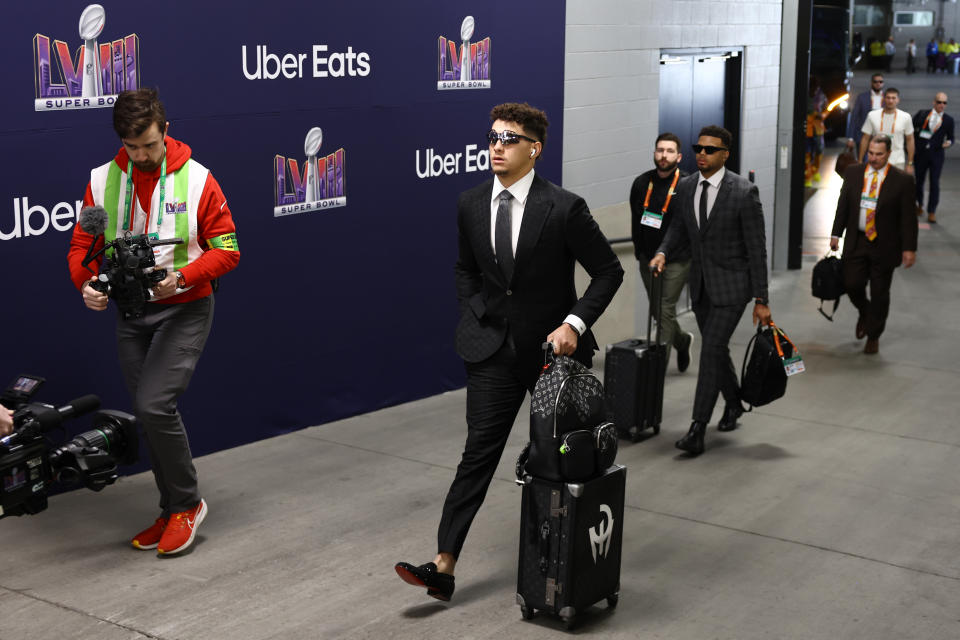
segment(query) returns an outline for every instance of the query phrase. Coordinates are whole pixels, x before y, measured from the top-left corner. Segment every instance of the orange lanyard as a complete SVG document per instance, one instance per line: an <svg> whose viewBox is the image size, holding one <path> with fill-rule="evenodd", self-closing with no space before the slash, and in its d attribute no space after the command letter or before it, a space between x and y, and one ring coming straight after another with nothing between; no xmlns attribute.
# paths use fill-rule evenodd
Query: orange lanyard
<svg viewBox="0 0 960 640"><path fill-rule="evenodd" d="M893 123L891 129L891 134L895 133L895 126L897 115L896 109L893 115ZM880 122L880 132L883 133L883 122L884 112L881 111Z"/></svg>
<svg viewBox="0 0 960 640"><path fill-rule="evenodd" d="M889 163L883 167L882 173L878 171L878 179L877 189L879 193L879 191L884 180L889 167ZM868 167L865 171L864 178L864 182L862 191L862 195L867 195L869 189L868 182L868 178L870 171L873 168L868 166Z"/></svg>
<svg viewBox="0 0 960 640"><path fill-rule="evenodd" d="M928 123L933 112L933 110L928 114L920 130L926 130ZM935 128L930 130L931 134L935 132L942 126L943 120L942 115L940 120Z"/></svg>
<svg viewBox="0 0 960 640"><path fill-rule="evenodd" d="M666 213L673 195L679 178L679 168L677 168L666 199L663 205L661 213L664 214ZM648 208L653 188L653 179L652 177L649 183L643 206L644 210Z"/></svg>

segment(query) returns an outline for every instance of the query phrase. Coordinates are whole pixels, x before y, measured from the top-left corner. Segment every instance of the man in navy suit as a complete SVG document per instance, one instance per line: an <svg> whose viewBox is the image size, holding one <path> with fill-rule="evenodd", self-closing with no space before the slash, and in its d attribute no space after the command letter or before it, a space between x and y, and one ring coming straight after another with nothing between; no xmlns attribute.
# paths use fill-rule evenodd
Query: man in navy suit
<svg viewBox="0 0 960 640"><path fill-rule="evenodd" d="M915 141L915 162L917 215L923 215L923 192L926 175L929 169L930 181L930 190L927 207L928 221L936 224L936 211L939 200L939 181L945 158L944 150L950 147L954 142L954 119L944 111L949 99L944 92L936 93L931 111L924 109L917 112L913 117Z"/></svg>
<svg viewBox="0 0 960 640"><path fill-rule="evenodd" d="M862 137L862 128L870 111L881 108L883 104L883 96L884 78L881 73L875 73L871 78L871 87L857 96L854 106L849 116L846 133L848 149L855 154Z"/></svg>
<svg viewBox="0 0 960 640"><path fill-rule="evenodd" d="M717 429L729 432L737 428L737 420L743 413L737 376L729 351L729 341L750 300L754 299L753 320L767 326L771 321L768 293L765 223L757 187L747 180L724 167L732 146L732 134L720 126L707 126L700 130L698 142L693 147L699 172L680 181L677 192L678 218L668 231L650 266L660 273L667 262L689 250L692 255L689 282L693 309L703 340L693 410L693 421L687 434L675 446L695 457L704 451L704 434L719 395L723 395L726 405Z"/></svg>
<svg viewBox="0 0 960 640"><path fill-rule="evenodd" d="M396 572L407 583L426 588L428 595L446 602L454 592L454 568L473 519L481 505L527 391L532 391L543 364L542 342L553 342L555 354L569 355L589 367L598 344L589 328L601 316L623 279L623 269L582 198L551 183L535 173L534 166L543 151L548 123L545 113L527 104L505 103L491 110L492 129L487 133L493 178L461 194L458 205L459 256L454 270L461 317L455 333L455 348L465 362L467 377L466 415L467 437L464 452L446 499L438 531L437 554L434 561L418 566L403 562L396 564ZM573 269L578 261L592 278L582 297L577 295Z"/></svg>

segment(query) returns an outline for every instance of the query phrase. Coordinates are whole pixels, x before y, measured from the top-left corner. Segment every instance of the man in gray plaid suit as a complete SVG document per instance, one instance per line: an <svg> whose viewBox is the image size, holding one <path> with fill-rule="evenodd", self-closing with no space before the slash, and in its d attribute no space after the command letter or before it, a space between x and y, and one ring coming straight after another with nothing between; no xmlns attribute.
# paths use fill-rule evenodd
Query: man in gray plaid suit
<svg viewBox="0 0 960 640"><path fill-rule="evenodd" d="M742 412L737 375L729 351L728 343L750 299L754 298L753 321L767 325L772 321L769 309L764 218L757 187L742 177L723 168L732 147L732 133L718 126L706 126L700 132L698 142L693 147L699 172L681 180L677 188L678 223L671 226L650 265L659 273L671 256L680 254L689 247L692 258L689 280L693 308L703 340L693 412L693 422L687 434L676 443L676 447L696 457L704 451L704 434L718 397L722 392L726 405L717 429L724 431L733 431Z"/></svg>

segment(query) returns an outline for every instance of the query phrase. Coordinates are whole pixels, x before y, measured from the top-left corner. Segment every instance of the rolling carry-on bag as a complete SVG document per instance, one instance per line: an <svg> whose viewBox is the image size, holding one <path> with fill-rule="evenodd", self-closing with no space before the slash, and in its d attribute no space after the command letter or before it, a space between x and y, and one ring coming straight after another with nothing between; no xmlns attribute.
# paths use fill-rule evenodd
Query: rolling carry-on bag
<svg viewBox="0 0 960 640"><path fill-rule="evenodd" d="M646 339L631 339L607 345L604 370L604 386L608 420L614 423L619 436L637 442L645 430L651 429L654 435L659 433L662 413L666 359L666 346L661 343L661 276L652 278L649 315ZM656 341L651 342L651 324L655 311L657 315Z"/></svg>
<svg viewBox="0 0 960 640"><path fill-rule="evenodd" d="M555 482L525 475L522 480L523 485L517 595L517 602L525 619L531 619L536 611L547 612L561 617L568 629L574 626L576 616L592 605L605 599L610 608L618 603L622 542L626 467L614 464L601 476L582 483Z"/></svg>

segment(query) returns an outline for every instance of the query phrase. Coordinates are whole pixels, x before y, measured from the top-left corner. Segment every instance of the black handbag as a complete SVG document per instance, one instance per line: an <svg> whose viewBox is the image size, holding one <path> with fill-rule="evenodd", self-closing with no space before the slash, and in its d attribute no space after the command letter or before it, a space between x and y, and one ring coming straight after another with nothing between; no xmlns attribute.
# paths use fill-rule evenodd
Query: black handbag
<svg viewBox="0 0 960 640"><path fill-rule="evenodd" d="M613 431L613 441L617 438L610 422L610 428L597 430L606 422L603 387L598 378L582 364L566 356L553 357L553 346L545 346L545 367L535 386L531 401L530 416L530 441L527 459L523 465L518 462L518 478L524 472L533 476L554 481L581 480L603 472L614 460L599 470L597 449L602 448L607 457L611 449L609 433ZM572 432L583 432L571 437L567 445L571 452L561 453L565 437ZM589 470L587 477L578 477L585 473L584 468ZM567 477L566 473L575 474L577 478ZM569 455L569 459L564 463L563 458ZM615 445L612 450L615 457Z"/></svg>
<svg viewBox="0 0 960 640"><path fill-rule="evenodd" d="M828 320L833 321L833 315L828 315L823 309L823 301L834 300L833 312L834 316L845 291L843 280L841 259L829 253L817 263L812 270L811 288L813 297L820 299L820 306L818 310Z"/></svg>
<svg viewBox="0 0 960 640"><path fill-rule="evenodd" d="M751 411L753 407L766 405L783 396L787 386L787 375L783 360L791 357L795 350L794 345L782 330L771 322L768 327L758 327L757 333L753 336L747 346L741 371L741 400L749 405L744 411Z"/></svg>

